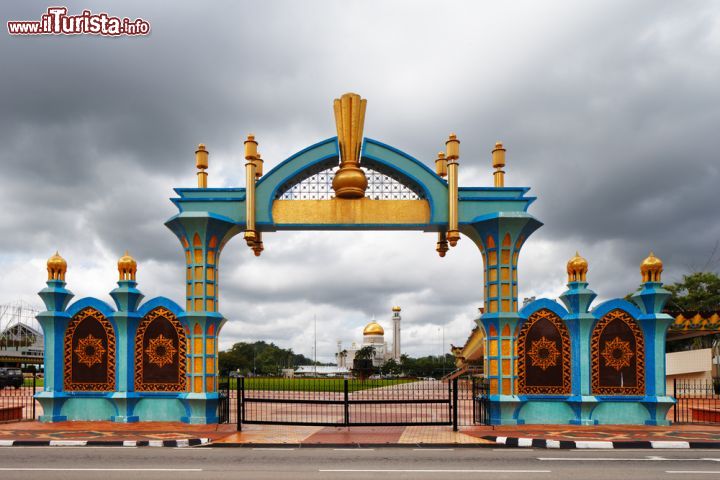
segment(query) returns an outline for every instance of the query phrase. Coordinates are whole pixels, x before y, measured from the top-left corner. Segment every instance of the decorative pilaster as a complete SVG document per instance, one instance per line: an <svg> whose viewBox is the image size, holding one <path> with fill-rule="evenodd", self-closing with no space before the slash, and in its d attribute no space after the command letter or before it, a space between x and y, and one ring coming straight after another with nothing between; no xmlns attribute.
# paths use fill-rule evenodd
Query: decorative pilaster
<svg viewBox="0 0 720 480"><path fill-rule="evenodd" d="M47 286L38 293L45 305L46 310L38 314L36 318L41 326L44 338L44 355L45 373L43 391L35 394L43 409L43 415L38 419L42 422L53 422L67 420L60 413L64 397L55 393L63 391L63 347L64 333L69 321L69 316L65 311L74 294L65 287L66 262L57 252L47 262L48 275Z"/></svg>
<svg viewBox="0 0 720 480"><path fill-rule="evenodd" d="M666 379L665 348L667 328L675 321L671 316L661 312L671 295L669 291L662 288L661 277L663 266L662 261L652 253L642 262L640 268L643 281L640 290L633 294L631 299L643 313L637 320L642 329L645 340L646 394L643 403L650 413L652 418L646 424L657 425L665 425L669 423L666 419L667 412L675 401L666 394Z"/></svg>
<svg viewBox="0 0 720 480"><path fill-rule="evenodd" d="M569 313L564 319L571 336L572 394L569 400L577 417L569 423L584 425L589 425L597 423L590 419L590 414L597 401L595 397L591 395L590 368L590 343L591 331L596 318L590 311L590 305L597 296L595 292L589 289L586 279L588 268L588 262L576 252L576 256L569 260L567 265L568 279L567 290L560 296L560 300L564 303Z"/></svg>
<svg viewBox="0 0 720 480"><path fill-rule="evenodd" d="M110 292L118 310L114 315L116 330L117 347L116 354L116 391L112 396L118 409L118 414L112 417L113 422L135 422L139 420L138 416L132 414L134 407L138 400L137 396L134 392L134 367L135 333L141 319L136 310L144 296L137 288L136 275L137 263L127 252L118 261L119 280L118 287Z"/></svg>

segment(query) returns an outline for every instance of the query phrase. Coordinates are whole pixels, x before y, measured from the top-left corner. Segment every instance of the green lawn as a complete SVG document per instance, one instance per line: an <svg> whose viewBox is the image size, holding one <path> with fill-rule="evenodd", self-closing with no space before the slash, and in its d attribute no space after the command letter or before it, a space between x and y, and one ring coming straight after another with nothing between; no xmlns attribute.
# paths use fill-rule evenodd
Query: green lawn
<svg viewBox="0 0 720 480"><path fill-rule="evenodd" d="M245 379L245 389L250 390L293 391L313 391L344 392L344 379L340 378L267 378L249 377ZM416 379L375 379L362 381L358 379L348 379L348 392L363 390L407 383L416 381ZM237 378L230 378L230 389L237 389Z"/></svg>
<svg viewBox="0 0 720 480"><path fill-rule="evenodd" d="M35 384L37 388L42 388L44 385L44 379L42 378L36 378ZM31 378L24 378L24 386L27 387L32 387L33 385L33 379Z"/></svg>

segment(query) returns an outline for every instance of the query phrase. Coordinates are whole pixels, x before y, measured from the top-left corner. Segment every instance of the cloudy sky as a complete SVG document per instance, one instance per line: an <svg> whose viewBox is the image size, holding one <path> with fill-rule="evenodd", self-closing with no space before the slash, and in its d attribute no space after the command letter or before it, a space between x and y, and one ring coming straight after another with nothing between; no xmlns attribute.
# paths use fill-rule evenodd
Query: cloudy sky
<svg viewBox="0 0 720 480"><path fill-rule="evenodd" d="M365 134L405 151L430 165L449 132L456 131L462 142L461 186L491 186L490 150L498 139L507 145L507 186L529 186L538 200L529 211L545 224L526 244L520 262L520 297L556 297L564 290L566 261L578 249L590 262L590 283L603 300L633 291L640 281L638 265L651 248L665 263L664 281L672 282L697 269L719 270L718 255L711 256L720 236L718 196L720 181L720 3L712 1L602 1L594 2L391 2L313 1L68 3L70 14L86 10L149 20L153 32L148 37L12 37L0 33L0 304L22 300L41 305L35 293L45 285L45 261L57 248L69 262L68 286L78 296L107 298L117 279L116 260L127 248L139 262L138 281L146 296L166 295L183 304L183 260L178 240L162 223L175 213L172 188L195 186L194 151L198 142L206 143L210 152L209 186L244 186L242 140L255 132L268 169L307 145L335 135L331 99L352 90L368 99ZM434 253L435 235L415 232L280 232L266 235L263 257L255 258L239 237L227 245L222 258L221 310L229 320L221 336L224 348L236 341L263 339L311 356L314 315L318 325L318 358L331 360L337 340L360 341L362 328L374 314L389 332L390 306L403 306L404 350L413 355L440 354L444 343L463 344L482 299L482 259L467 237L442 260ZM36 20L50 4L22 0L2 3L2 20Z"/></svg>

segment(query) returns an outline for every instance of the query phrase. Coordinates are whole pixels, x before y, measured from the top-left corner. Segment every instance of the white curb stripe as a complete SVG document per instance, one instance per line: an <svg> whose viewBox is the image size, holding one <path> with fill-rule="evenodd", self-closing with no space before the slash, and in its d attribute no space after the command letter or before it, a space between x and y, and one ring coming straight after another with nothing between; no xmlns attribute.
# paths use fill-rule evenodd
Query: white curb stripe
<svg viewBox="0 0 720 480"><path fill-rule="evenodd" d="M189 445L189 440L187 439L176 440L177 447L188 447Z"/></svg>
<svg viewBox="0 0 720 480"><path fill-rule="evenodd" d="M531 447L532 445L532 438L518 438L518 447Z"/></svg>
<svg viewBox="0 0 720 480"><path fill-rule="evenodd" d="M560 441L554 440L547 440L546 443L546 447L549 448L553 448L557 449L560 448Z"/></svg>
<svg viewBox="0 0 720 480"><path fill-rule="evenodd" d="M164 446L162 440L150 440L149 442L149 446L152 447L162 447Z"/></svg>
<svg viewBox="0 0 720 480"><path fill-rule="evenodd" d="M505 444L507 439L507 437L497 437L496 439L496 443L501 444Z"/></svg>
<svg viewBox="0 0 720 480"><path fill-rule="evenodd" d="M135 447L137 446L137 442L133 440L125 440L127 441L123 441L123 446L126 447Z"/></svg>
<svg viewBox="0 0 720 480"><path fill-rule="evenodd" d="M50 442L50 446L85 446L87 445L87 441L77 440L51 440Z"/></svg>
<svg viewBox="0 0 720 480"><path fill-rule="evenodd" d="M689 442L681 441L650 441L652 448L682 449L686 449L690 448Z"/></svg>
<svg viewBox="0 0 720 480"><path fill-rule="evenodd" d="M13 446L14 442L14 440L0 440L0 446L4 447L8 447Z"/></svg>
<svg viewBox="0 0 720 480"><path fill-rule="evenodd" d="M613 442L609 441L576 441L575 444L577 449L613 449L614 447Z"/></svg>

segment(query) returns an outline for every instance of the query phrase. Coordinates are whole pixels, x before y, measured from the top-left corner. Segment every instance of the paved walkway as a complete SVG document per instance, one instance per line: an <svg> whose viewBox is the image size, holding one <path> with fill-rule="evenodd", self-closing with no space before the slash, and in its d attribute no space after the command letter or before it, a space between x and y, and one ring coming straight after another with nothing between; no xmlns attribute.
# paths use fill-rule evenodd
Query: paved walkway
<svg viewBox="0 0 720 480"><path fill-rule="evenodd" d="M662 427L611 425L605 426L533 425L492 427L486 426L463 427L459 432L453 432L451 427L426 427L422 426L396 427L353 427L349 428L298 426L244 425L242 432L235 432L235 425L192 425L176 422L143 422L128 424L108 422L62 422L50 424L36 422L0 423L0 440L31 441L63 440L100 441L136 441L181 440L197 438L207 439L218 446L269 445L299 445L303 446L342 445L354 446L361 445L493 445L506 442L506 438L564 442L594 441L607 442L670 442L713 443L720 447L720 425L677 425Z"/></svg>

